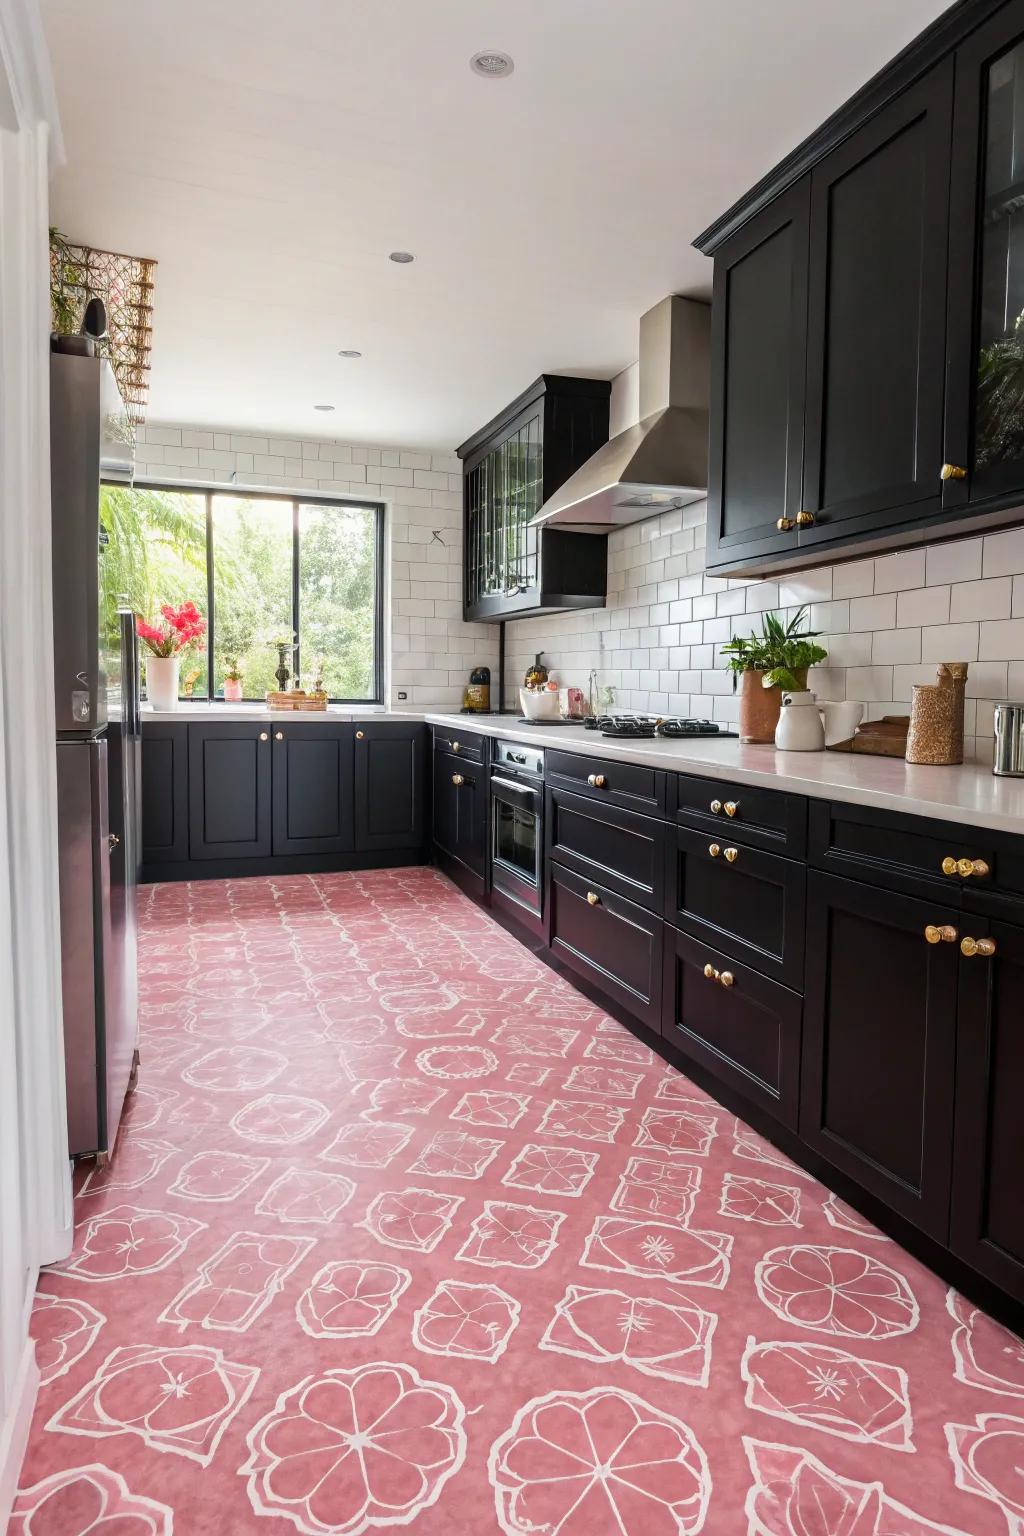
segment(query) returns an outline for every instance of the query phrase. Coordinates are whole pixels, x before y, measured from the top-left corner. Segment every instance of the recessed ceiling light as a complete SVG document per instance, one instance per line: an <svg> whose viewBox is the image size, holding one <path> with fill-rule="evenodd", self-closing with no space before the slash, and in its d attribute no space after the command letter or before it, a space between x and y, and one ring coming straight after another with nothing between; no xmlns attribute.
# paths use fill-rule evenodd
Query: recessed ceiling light
<svg viewBox="0 0 1024 1536"><path fill-rule="evenodd" d="M389 260L394 263L399 264L407 264L412 263L415 259L413 254L406 251L397 250L389 253Z"/></svg>
<svg viewBox="0 0 1024 1536"><path fill-rule="evenodd" d="M333 412L336 407L332 404L315 404L314 409L319 412Z"/></svg>
<svg viewBox="0 0 1024 1536"><path fill-rule="evenodd" d="M361 351L354 349L341 349L338 353L339 357L350 359L357 359L362 357Z"/></svg>
<svg viewBox="0 0 1024 1536"><path fill-rule="evenodd" d="M506 77L514 71L514 61L507 53L496 50L483 50L471 57L470 66L473 71L484 78L494 79Z"/></svg>

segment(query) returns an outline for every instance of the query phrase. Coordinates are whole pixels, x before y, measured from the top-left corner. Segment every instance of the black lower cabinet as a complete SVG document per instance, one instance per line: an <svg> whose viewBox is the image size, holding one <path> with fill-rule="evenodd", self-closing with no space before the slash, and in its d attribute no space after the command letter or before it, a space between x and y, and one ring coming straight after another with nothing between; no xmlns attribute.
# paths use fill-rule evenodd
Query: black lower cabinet
<svg viewBox="0 0 1024 1536"><path fill-rule="evenodd" d="M585 878L598 880L629 899L659 911L662 905L665 867L664 850L666 828L663 822L609 805L585 796L552 789L547 795L545 816L546 855Z"/></svg>
<svg viewBox="0 0 1024 1536"><path fill-rule="evenodd" d="M278 855L340 853L350 851L354 846L353 787L353 725L344 723L296 722L278 725L273 728L273 854Z"/></svg>
<svg viewBox="0 0 1024 1536"><path fill-rule="evenodd" d="M551 949L556 958L600 989L633 1016L657 1032L661 1025L663 923L659 917L604 886L587 880L553 861L548 867L548 901L551 929Z"/></svg>
<svg viewBox="0 0 1024 1536"><path fill-rule="evenodd" d="M436 752L434 762L433 803L433 839L439 849L483 879L486 868L488 779L486 766L446 752Z"/></svg>
<svg viewBox="0 0 1024 1536"><path fill-rule="evenodd" d="M948 1238L956 1045L958 945L954 940L929 943L924 932L930 926L957 931L958 911L812 871L808 881L807 974L799 1129L804 1142L930 1236L944 1243Z"/></svg>
<svg viewBox="0 0 1024 1536"><path fill-rule="evenodd" d="M803 997L682 932L665 927L663 1034L666 1041L727 1085L770 1112L785 1127L797 1129Z"/></svg>
<svg viewBox="0 0 1024 1536"><path fill-rule="evenodd" d="M188 726L189 774L189 856L191 860L267 858L272 850L271 745L269 728L256 723L221 722Z"/></svg>
<svg viewBox="0 0 1024 1536"><path fill-rule="evenodd" d="M188 731L186 724L168 723L153 723L146 726L141 743L141 786L142 864L184 862L189 858Z"/></svg>
<svg viewBox="0 0 1024 1536"><path fill-rule="evenodd" d="M960 957L955 1143L950 1244L956 1254L1019 1301L1024 1301L1024 1113L1021 1108L1024 1085L1024 928L996 922L989 925L963 916L960 926L968 938L989 938L995 953Z"/></svg>
<svg viewBox="0 0 1024 1536"><path fill-rule="evenodd" d="M358 727L354 735L354 774L355 846L361 850L390 850L419 847L425 840L425 797L427 770L428 735L426 727L415 723L382 722Z"/></svg>

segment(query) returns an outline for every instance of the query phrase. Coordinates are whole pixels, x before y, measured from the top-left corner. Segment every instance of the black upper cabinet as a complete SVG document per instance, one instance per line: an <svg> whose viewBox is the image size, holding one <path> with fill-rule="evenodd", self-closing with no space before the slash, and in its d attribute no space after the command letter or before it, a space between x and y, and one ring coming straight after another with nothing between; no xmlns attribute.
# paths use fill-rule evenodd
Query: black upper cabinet
<svg viewBox="0 0 1024 1536"><path fill-rule="evenodd" d="M273 730L273 849L274 855L347 852L353 848L353 727L350 723L298 722L275 724Z"/></svg>
<svg viewBox="0 0 1024 1536"><path fill-rule="evenodd" d="M528 526L546 499L608 439L610 382L545 375L457 450L464 463L464 615L467 619L496 621L550 611L604 606L607 582L607 540L590 535Z"/></svg>
<svg viewBox="0 0 1024 1536"><path fill-rule="evenodd" d="M269 728L257 724L222 722L188 725L189 774L189 852L191 860L269 857L272 847L271 780L271 745Z"/></svg>
<svg viewBox="0 0 1024 1536"><path fill-rule="evenodd" d="M428 727L417 723L381 722L358 727L355 731L355 846L361 850L415 848L422 844L426 834L424 810L428 741Z"/></svg>

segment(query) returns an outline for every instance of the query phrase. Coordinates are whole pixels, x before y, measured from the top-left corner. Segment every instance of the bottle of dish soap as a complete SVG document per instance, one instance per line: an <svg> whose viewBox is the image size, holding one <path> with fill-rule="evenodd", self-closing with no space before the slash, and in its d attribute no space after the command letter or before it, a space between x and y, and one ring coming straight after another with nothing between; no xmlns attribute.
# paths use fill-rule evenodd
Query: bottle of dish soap
<svg viewBox="0 0 1024 1536"><path fill-rule="evenodd" d="M548 668L542 663L542 653L537 653L533 664L527 669L524 680L526 688L541 688L548 682Z"/></svg>

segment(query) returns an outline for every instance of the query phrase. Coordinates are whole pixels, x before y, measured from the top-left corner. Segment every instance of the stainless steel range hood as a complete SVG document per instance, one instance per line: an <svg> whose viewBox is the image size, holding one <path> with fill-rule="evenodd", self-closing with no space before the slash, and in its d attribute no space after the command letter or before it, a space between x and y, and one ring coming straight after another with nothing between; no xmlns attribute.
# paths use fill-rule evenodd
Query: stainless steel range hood
<svg viewBox="0 0 1024 1536"><path fill-rule="evenodd" d="M710 305L671 295L645 314L640 321L639 372L640 421L614 437L578 469L542 506L532 524L600 534L704 498L707 493Z"/></svg>

